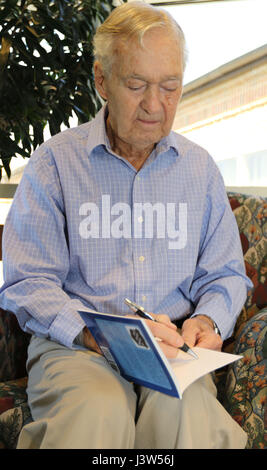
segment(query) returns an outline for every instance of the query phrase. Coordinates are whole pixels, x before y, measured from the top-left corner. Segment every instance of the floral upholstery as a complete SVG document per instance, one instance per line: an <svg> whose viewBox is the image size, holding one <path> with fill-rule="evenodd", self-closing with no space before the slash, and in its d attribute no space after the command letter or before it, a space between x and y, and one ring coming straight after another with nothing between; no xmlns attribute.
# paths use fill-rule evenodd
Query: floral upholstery
<svg viewBox="0 0 267 470"><path fill-rule="evenodd" d="M253 287L249 293L243 309L238 318L232 338L226 341L223 350L242 355L243 359L217 371L216 376L219 399L233 418L241 425L248 435L248 448L267 448L267 437L266 433L267 423L267 318L267 199L263 198L234 193L228 193L230 203L235 215L239 229L247 273L253 282ZM29 336L21 331L15 317L12 313L4 312L0 310L0 448L15 448L20 431L24 425L32 420L28 406L26 393L27 379L25 366Z"/></svg>
<svg viewBox="0 0 267 470"><path fill-rule="evenodd" d="M26 369L27 347L31 336L21 331L16 318L12 313L6 312L0 309L0 448L15 448L20 431L23 425L31 420L31 416L27 401L26 387L27 383Z"/></svg>
<svg viewBox="0 0 267 470"><path fill-rule="evenodd" d="M239 229L247 273L254 285L248 296L245 304L236 324L236 332L238 332L241 326L263 308L267 306L267 198L263 198L234 193L228 193L231 206L236 218Z"/></svg>
<svg viewBox="0 0 267 470"><path fill-rule="evenodd" d="M26 377L12 381L2 382L0 384L0 448L8 448L14 449L16 446L19 434L23 426L32 420L31 414L27 402L26 385L27 387L27 377Z"/></svg>
<svg viewBox="0 0 267 470"><path fill-rule="evenodd" d="M248 439L247 448L267 448L267 366L267 308L265 308L246 323L235 343L234 353L243 355L242 361L238 361L230 365L228 369L225 391L225 396L222 402L226 409L248 434Z"/></svg>

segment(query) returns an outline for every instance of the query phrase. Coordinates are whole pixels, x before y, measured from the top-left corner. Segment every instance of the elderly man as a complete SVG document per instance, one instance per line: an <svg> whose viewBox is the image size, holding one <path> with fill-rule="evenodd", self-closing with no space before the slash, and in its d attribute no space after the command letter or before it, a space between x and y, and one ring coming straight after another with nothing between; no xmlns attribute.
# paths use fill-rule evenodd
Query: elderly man
<svg viewBox="0 0 267 470"><path fill-rule="evenodd" d="M183 32L167 13L141 2L119 6L99 28L95 37L95 86L106 103L93 121L61 133L42 145L32 156L17 190L5 228L4 241L4 255L5 283L0 294L1 307L15 312L22 328L32 334L27 363L29 376L28 395L33 421L21 431L18 448L169 448L245 448L247 436L216 399L216 388L209 374L188 387L181 400L143 387L138 387L122 378L107 364L90 332L78 312L85 306L100 312L127 314L128 310L122 301L127 297L145 306L160 322L146 321L168 359L174 357L185 341L188 345L220 350L223 340L229 336L244 302L249 284L244 269L238 233L221 177L211 157L201 148L171 131L176 109L181 96L185 57ZM120 212L126 207L132 209L148 202L155 218L147 221L148 211L134 218L130 233ZM156 229L157 203L166 208L167 216L161 219L160 234ZM182 331L178 330L175 321L183 319Z"/></svg>

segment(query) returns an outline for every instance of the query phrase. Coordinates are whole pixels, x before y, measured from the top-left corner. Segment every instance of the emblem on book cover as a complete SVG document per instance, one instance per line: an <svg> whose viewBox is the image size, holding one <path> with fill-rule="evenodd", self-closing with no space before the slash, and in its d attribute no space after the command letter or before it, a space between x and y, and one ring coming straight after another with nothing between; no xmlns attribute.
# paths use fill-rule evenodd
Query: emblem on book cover
<svg viewBox="0 0 267 470"><path fill-rule="evenodd" d="M140 332L138 328L129 328L129 331L131 336L134 341L139 347L143 347L147 349L149 349L149 347L146 342L143 336Z"/></svg>

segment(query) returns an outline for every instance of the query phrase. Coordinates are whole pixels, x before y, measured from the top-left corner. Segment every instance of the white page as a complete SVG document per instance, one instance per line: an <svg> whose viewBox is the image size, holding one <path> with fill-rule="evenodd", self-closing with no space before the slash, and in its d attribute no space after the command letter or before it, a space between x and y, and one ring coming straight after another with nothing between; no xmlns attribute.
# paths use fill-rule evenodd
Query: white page
<svg viewBox="0 0 267 470"><path fill-rule="evenodd" d="M186 387L202 376L210 372L242 358L242 356L196 347L191 349L198 355L199 359L195 359L180 350L176 359L169 359L169 362L178 380L181 393L186 389Z"/></svg>
<svg viewBox="0 0 267 470"><path fill-rule="evenodd" d="M133 316L132 320L138 323L142 324L156 349L162 361L175 384L181 398L184 391L188 386L202 376L226 365L242 358L242 356L196 347L192 348L198 356L198 359L192 358L189 354L179 350L178 354L176 359L167 359L159 345L157 340L153 335L145 320ZM93 311L85 307L81 312L90 312L96 317L99 315L106 316L111 322L113 318L118 319L118 316L122 322L125 320L129 320L131 316L124 317L120 315L107 314ZM93 326L88 323L87 322L87 327Z"/></svg>

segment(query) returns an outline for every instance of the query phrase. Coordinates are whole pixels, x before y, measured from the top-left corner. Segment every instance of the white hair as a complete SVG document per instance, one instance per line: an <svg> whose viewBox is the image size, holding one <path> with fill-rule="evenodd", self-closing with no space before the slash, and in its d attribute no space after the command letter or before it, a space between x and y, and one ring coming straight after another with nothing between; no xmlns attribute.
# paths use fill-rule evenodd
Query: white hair
<svg viewBox="0 0 267 470"><path fill-rule="evenodd" d="M177 39L177 43L181 50L183 62L183 70L185 69L187 54L184 34L181 28L168 12L166 11L141 2L133 2L120 5L114 9L106 20L98 28L93 40L95 60L100 62L105 73L110 74L115 52L115 43L117 40L126 41L137 38L142 48L143 46L143 37L146 32L153 28L159 27L163 28L172 34Z"/></svg>

